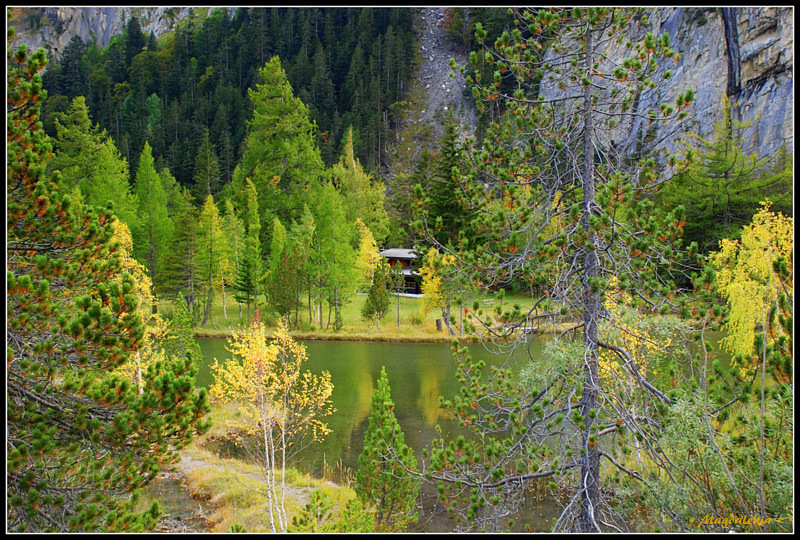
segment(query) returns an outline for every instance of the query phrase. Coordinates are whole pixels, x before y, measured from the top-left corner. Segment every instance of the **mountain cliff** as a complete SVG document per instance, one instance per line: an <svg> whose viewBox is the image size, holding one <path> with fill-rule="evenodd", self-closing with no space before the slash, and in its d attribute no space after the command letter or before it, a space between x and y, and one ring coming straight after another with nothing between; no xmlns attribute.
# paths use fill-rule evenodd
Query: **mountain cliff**
<svg viewBox="0 0 800 540"><path fill-rule="evenodd" d="M133 16L138 17L143 34L147 35L152 31L156 38L172 30L178 22L191 16L204 16L213 11L214 7L51 7L9 8L12 17L8 24L15 27L17 34L11 45L25 42L30 48L44 47L50 56L56 58L74 35L78 35L87 43L94 40L97 45L103 47L109 44L112 37L123 33L126 21Z"/></svg>
<svg viewBox="0 0 800 540"><path fill-rule="evenodd" d="M738 7L734 8L651 8L652 30L657 33L669 32L674 47L682 54L667 92L675 94L686 88L694 88L696 95L693 130L703 136L711 136L716 122L722 118L721 95L728 94L737 119L753 123L745 133L745 150L764 156L773 154L784 142L793 149L793 7ZM191 16L202 16L215 8L117 7L11 8L12 18L8 23L18 29L15 43L24 42L31 48L44 47L55 58L73 35L78 34L86 41L94 40L103 47L115 35L123 32L125 20L136 14L145 34L152 32L157 37L173 29L178 21ZM418 8L420 45L417 78L412 85L409 125L430 126L428 140L436 142L446 112L452 107L461 121L474 126L475 114L466 109L457 81L449 78L449 68L442 69L454 52L436 25L442 16L443 8ZM634 127L623 142L631 149L644 137L639 128ZM413 132L397 145L412 146ZM663 147L670 146L671 142L662 142Z"/></svg>
<svg viewBox="0 0 800 540"><path fill-rule="evenodd" d="M692 131L706 137L712 135L715 124L722 119L723 109L721 99L724 93L729 97L735 119L753 124L744 132L745 150L763 156L771 155L785 142L791 150L793 142L793 7L752 7L744 8L663 8L651 10L652 31L657 34L669 33L673 47L682 53L678 63L671 67L673 76L661 101L670 102L680 90L694 88L696 97L692 110ZM634 130L627 141L630 148L641 135ZM666 140L660 147L672 146Z"/></svg>

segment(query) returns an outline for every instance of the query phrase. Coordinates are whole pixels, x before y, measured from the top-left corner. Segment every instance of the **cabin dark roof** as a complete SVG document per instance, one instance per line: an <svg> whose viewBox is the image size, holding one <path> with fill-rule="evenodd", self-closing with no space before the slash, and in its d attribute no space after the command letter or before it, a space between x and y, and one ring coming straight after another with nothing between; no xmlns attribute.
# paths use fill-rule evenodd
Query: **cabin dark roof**
<svg viewBox="0 0 800 540"><path fill-rule="evenodd" d="M409 260L412 260L418 257L418 253L412 249L392 248L380 252L380 255L386 258Z"/></svg>

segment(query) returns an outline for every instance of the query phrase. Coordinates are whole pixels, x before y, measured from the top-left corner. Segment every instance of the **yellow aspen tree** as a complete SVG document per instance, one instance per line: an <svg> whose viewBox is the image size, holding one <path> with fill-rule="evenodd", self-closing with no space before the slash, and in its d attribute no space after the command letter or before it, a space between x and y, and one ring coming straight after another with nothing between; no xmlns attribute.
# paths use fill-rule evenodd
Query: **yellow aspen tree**
<svg viewBox="0 0 800 540"><path fill-rule="evenodd" d="M273 532L287 532L287 520L285 500L286 486L286 464L291 455L306 443L320 441L331 431L322 419L334 412L331 399L333 386L329 372L325 371L318 375L300 369L308 359L305 347L292 339L283 320L278 324L273 340L268 343L264 324L256 317L248 330L234 333L227 349L237 357L220 363L215 359L211 369L216 377L209 394L222 403L235 403L240 406L238 419L230 422L228 426L239 430L242 442L253 443L248 447L258 459L264 473L270 527Z"/></svg>
<svg viewBox="0 0 800 540"><path fill-rule="evenodd" d="M424 296L421 306L426 313L432 307L439 308L449 335L456 335L451 327L451 307L454 296L457 292L455 282L451 279L455 276L456 264L455 257L450 253L440 254L435 248L431 248L426 254L419 272L422 279L422 292Z"/></svg>

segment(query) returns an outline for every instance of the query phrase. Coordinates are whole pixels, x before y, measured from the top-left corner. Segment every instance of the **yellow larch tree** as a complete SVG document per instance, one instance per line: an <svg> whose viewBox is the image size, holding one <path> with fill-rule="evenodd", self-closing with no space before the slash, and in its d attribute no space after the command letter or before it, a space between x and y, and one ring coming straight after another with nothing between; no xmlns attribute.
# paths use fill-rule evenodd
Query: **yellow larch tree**
<svg viewBox="0 0 800 540"><path fill-rule="evenodd" d="M152 281L148 274L147 269L132 256L133 249L131 232L126 224L117 219L113 223L113 232L112 241L119 242L120 246L119 250L122 269L133 277L134 291L139 300L137 310L143 321L147 321L141 345L135 356L135 362L125 363L117 369L135 382L141 394L144 385L142 374L146 369L147 365L164 359L163 351L157 346L167 337L168 325L158 314L153 314L151 307L156 300L153 291Z"/></svg>
<svg viewBox="0 0 800 540"><path fill-rule="evenodd" d="M782 384L791 379L791 346L786 347L790 337L791 318L793 314L793 218L771 212L769 201L765 201L749 225L743 227L740 240L724 239L720 241L720 250L709 255L711 266L716 270L716 290L726 299L729 309L728 334L722 341L722 346L734 356L734 362L743 377L756 366L752 364L758 324L765 331L771 344L787 350L775 372L776 377Z"/></svg>

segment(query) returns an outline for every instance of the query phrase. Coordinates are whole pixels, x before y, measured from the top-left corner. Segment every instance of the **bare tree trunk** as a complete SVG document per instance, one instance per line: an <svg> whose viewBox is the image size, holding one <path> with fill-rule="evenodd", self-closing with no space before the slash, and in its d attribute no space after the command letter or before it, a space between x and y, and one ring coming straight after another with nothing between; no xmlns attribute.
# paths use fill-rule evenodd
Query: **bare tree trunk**
<svg viewBox="0 0 800 540"><path fill-rule="evenodd" d="M442 316L445 325L448 331L448 335L451 336L455 335L451 327L450 320L450 306L449 304L445 307L441 307Z"/></svg>
<svg viewBox="0 0 800 540"><path fill-rule="evenodd" d="M151 278L155 285L155 252L154 247L153 228L151 224L149 231L150 248L149 253ZM153 314L157 314L157 300L155 295L153 295L152 312Z"/></svg>
<svg viewBox="0 0 800 540"><path fill-rule="evenodd" d="M597 511L600 503L599 452L597 441L590 438L594 421L591 412L597 410L599 377L598 370L598 329L600 300L598 292L592 292L592 280L597 277L599 262L597 252L592 248L595 244L595 234L590 226L589 217L595 205L594 157L592 132L593 122L593 110L591 96L591 85L584 86L584 145L583 184L584 206L582 219L584 229L589 235L584 261L583 289L584 325L586 352L584 362L585 379L581 404L581 412L586 426L583 435L583 443L586 453L581 469L581 508L579 520L581 532L601 532L597 520ZM584 64L586 71L586 77L591 77L593 49L591 25L586 31L586 46Z"/></svg>
<svg viewBox="0 0 800 540"><path fill-rule="evenodd" d="M222 270L222 260L220 260L220 273L222 300L224 318L227 320L228 319L227 315L226 302L224 282L224 278Z"/></svg>

